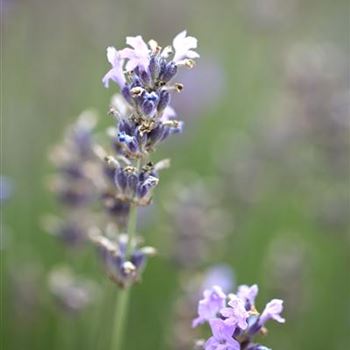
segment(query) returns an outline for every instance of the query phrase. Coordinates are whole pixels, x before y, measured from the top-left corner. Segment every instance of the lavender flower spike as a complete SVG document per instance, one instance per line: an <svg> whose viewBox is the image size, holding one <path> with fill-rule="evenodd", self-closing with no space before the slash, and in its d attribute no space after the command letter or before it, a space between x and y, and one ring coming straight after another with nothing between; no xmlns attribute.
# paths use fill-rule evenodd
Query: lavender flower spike
<svg viewBox="0 0 350 350"><path fill-rule="evenodd" d="M283 300L277 299L273 299L267 304L260 317L259 322L260 325L264 325L268 320L273 319L278 322L281 323L285 323L285 319L280 316L280 315L283 310Z"/></svg>
<svg viewBox="0 0 350 350"><path fill-rule="evenodd" d="M109 86L109 81L112 80L116 82L120 87L121 89L124 87L126 80L125 82L125 77L123 73L123 68L124 60L121 55L121 51L117 51L114 47L108 47L107 50L107 58L112 67L103 78L102 81L105 87L108 88Z"/></svg>
<svg viewBox="0 0 350 350"><path fill-rule="evenodd" d="M204 346L204 350L240 350L240 346L239 342L235 340L232 336L235 329L234 325L229 325L221 319L213 319L210 321L210 325L212 332L213 336L208 339Z"/></svg>
<svg viewBox="0 0 350 350"><path fill-rule="evenodd" d="M224 308L220 311L221 315L226 318L225 322L236 327L238 327L237 326L243 330L247 328L248 327L247 320L249 316L248 312L246 311L245 306L242 300L232 293L230 296L230 300L228 304L231 307Z"/></svg>
<svg viewBox="0 0 350 350"><path fill-rule="evenodd" d="M217 286L214 286L210 289L206 289L203 293L204 298L199 301L198 308L198 317L192 321L192 327L196 327L201 324L202 324L211 319L215 318L220 311L225 305L226 300L226 296L221 287Z"/></svg>

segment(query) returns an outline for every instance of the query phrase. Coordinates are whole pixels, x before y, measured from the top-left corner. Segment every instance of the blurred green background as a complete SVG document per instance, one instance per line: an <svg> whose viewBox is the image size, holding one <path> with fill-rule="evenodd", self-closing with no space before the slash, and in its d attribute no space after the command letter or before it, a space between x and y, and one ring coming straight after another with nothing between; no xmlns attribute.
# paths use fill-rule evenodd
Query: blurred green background
<svg viewBox="0 0 350 350"><path fill-rule="evenodd" d="M323 97L337 93L348 98L349 84L349 6L346 0L321 0L163 1L66 0L62 1L25 0L3 0L1 9L3 38L2 53L2 173L13 181L13 195L2 207L2 275L1 344L4 349L68 349L93 348L93 329L99 326L108 335L117 288L108 282L92 248L82 252L68 252L40 228L40 216L58 210L51 194L45 189L45 178L52 170L47 160L47 150L61 139L64 129L84 109L92 107L99 112L102 125L107 126L110 121L106 116L110 98L117 88L104 89L100 80L108 68L105 53L106 46L124 47L125 36L141 34L145 38L153 38L163 45L170 43L174 35L184 29L198 38L202 64L187 73L186 79L194 78L179 104L180 116L187 124L186 132L161 148L157 156L172 158L172 168L163 173L155 198L156 216L146 228L140 227L148 243L157 247L161 254L150 261L141 284L133 289L125 349L170 349L171 316L173 301L178 285L178 271L167 257L167 215L164 207L172 198L168 190L174 182L185 182L183 172L190 170L204 179L213 178L220 184L217 194L233 222L221 253L210 257L203 267L216 262L225 262L233 266L238 283L258 283L261 289L260 308L268 298L283 296L286 300L286 325L273 326L264 343L276 350L346 349L350 346L349 217L349 120L333 121L328 103ZM67 315L56 306L47 288L47 273L56 265L63 262L96 281L109 295L77 316ZM301 59L301 68L289 62L292 48L299 45L309 48L320 45L322 51L312 50L311 67ZM349 114L349 104L342 100L339 114ZM323 109L303 107L311 100L319 107L324 102ZM322 59L323 46L331 54Z"/></svg>

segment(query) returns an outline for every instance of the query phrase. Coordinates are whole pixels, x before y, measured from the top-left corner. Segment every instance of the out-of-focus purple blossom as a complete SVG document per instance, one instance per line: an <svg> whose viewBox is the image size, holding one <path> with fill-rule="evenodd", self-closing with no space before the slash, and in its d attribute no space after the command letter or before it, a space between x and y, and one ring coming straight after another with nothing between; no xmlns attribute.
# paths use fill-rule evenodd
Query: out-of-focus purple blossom
<svg viewBox="0 0 350 350"><path fill-rule="evenodd" d="M1 203L7 200L11 195L13 191L13 186L12 182L8 177L1 175L0 178L0 201Z"/></svg>
<svg viewBox="0 0 350 350"><path fill-rule="evenodd" d="M235 329L235 326L224 321L220 319L213 319L209 321L209 322L213 336L208 339L204 346L205 350L240 350L241 348L239 342L232 337Z"/></svg>
<svg viewBox="0 0 350 350"><path fill-rule="evenodd" d="M88 234L91 223L92 217L87 217L87 213L82 212L79 214L68 215L63 219L48 215L42 219L42 225L46 230L48 232L59 239L67 246L76 248L81 246L88 238Z"/></svg>
<svg viewBox="0 0 350 350"><path fill-rule="evenodd" d="M298 13L298 4L299 0L286 0L282 1L276 0L249 0L243 3L246 8L246 12L254 27L260 30L265 29L269 30L278 28L279 30L291 24L295 19Z"/></svg>
<svg viewBox="0 0 350 350"><path fill-rule="evenodd" d="M225 211L220 207L220 199L215 183L188 179L186 186L174 186L174 194L168 205L167 210L170 215L171 225L173 232L173 239L171 245L171 255L174 261L179 268L193 269L200 266L212 256L214 251L219 248L223 238L229 229L230 219Z"/></svg>
<svg viewBox="0 0 350 350"><path fill-rule="evenodd" d="M224 94L225 87L226 83L225 78L225 73L219 61L215 57L211 58L201 59L196 65L196 69L191 71L183 70L178 73L179 80L185 85L186 93L173 95L172 104L177 111L179 115L183 115L190 119L186 124L193 123L192 118L199 117L206 113L217 105ZM192 101L198 101L195 103Z"/></svg>
<svg viewBox="0 0 350 350"><path fill-rule="evenodd" d="M210 288L215 285L220 286L225 293L227 293L234 288L235 281L234 278L234 274L232 269L229 265L222 264L218 265L215 265L205 272L204 279L202 285L202 289L203 291Z"/></svg>
<svg viewBox="0 0 350 350"><path fill-rule="evenodd" d="M309 257L310 255L309 248L304 239L295 237L295 234L282 232L269 244L264 261L265 269L265 277L270 293L278 295L285 301L288 315L289 318L293 318L301 317L307 306L311 296L307 291L307 282L309 279Z"/></svg>
<svg viewBox="0 0 350 350"><path fill-rule="evenodd" d="M131 242L129 252L128 249L128 235L124 234L120 234L116 237L112 238L103 235L99 232L91 232L90 238L99 250L108 275L113 281L121 287L124 288L131 285L139 280L149 256L153 256L157 251L152 247L144 246L146 247L140 247L140 239L135 239Z"/></svg>
<svg viewBox="0 0 350 350"><path fill-rule="evenodd" d="M211 289L205 290L203 293L203 299L199 301L198 308L198 317L193 320L192 326L195 327L208 321L213 318L217 317L218 313L225 305L226 299L226 295L219 286L212 286Z"/></svg>
<svg viewBox="0 0 350 350"><path fill-rule="evenodd" d="M42 305L40 296L41 292L41 278L42 273L41 266L35 260L23 261L18 257L14 263L9 265L9 285L12 297L9 301L12 305L17 325L24 323L29 324L36 321L39 315L38 311Z"/></svg>
<svg viewBox="0 0 350 350"><path fill-rule="evenodd" d="M249 209L258 204L271 194L286 193L285 189L293 182L293 191L304 198L305 208L304 213L317 222L321 231L341 233L348 232L348 221L345 212L349 205L349 199L344 196L348 187L349 164L348 155L350 147L349 128L349 115L345 96L348 96L348 87L346 82L349 75L346 65L346 56L335 45L323 44L297 43L287 49L284 63L285 79L281 95L277 98L270 116L263 117L263 122L254 123L248 133L242 137L236 136L235 141L225 148L231 150L232 157L230 161L219 160L220 164L225 164L222 170L226 179L223 183L225 188L222 192L229 196L237 211L249 218ZM228 163L234 164L234 167L227 167Z"/></svg>
<svg viewBox="0 0 350 350"><path fill-rule="evenodd" d="M97 298L98 289L95 283L79 276L75 276L69 268L65 267L60 267L52 270L48 278L48 282L50 290L56 299L59 305L62 306L65 311L76 313L84 309Z"/></svg>
<svg viewBox="0 0 350 350"><path fill-rule="evenodd" d="M67 129L63 142L57 145L50 154L50 159L56 170L55 175L50 179L49 186L63 204L68 206L75 207L85 206L95 199L97 195L96 188L101 175L101 168L94 153L94 143L92 135L96 124L96 117L93 111L86 111L81 114L76 122L71 127Z"/></svg>

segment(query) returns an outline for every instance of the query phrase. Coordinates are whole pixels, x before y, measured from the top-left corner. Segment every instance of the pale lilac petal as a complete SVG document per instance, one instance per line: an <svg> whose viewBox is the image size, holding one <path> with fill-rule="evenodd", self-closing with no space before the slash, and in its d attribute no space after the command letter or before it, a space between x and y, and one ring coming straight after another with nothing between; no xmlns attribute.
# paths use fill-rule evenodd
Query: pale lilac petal
<svg viewBox="0 0 350 350"><path fill-rule="evenodd" d="M204 346L205 350L240 350L240 343L233 338L233 334L235 330L235 327L231 325L227 325L223 320L219 319L213 319L210 321L210 325L212 332L213 336L207 340Z"/></svg>
<svg viewBox="0 0 350 350"><path fill-rule="evenodd" d="M132 47L137 51L139 52L148 53L148 47L146 43L144 41L142 37L143 36L137 35L139 36L133 37L128 36L126 39L126 43Z"/></svg>
<svg viewBox="0 0 350 350"><path fill-rule="evenodd" d="M197 39L193 37L190 36L186 37L188 31L184 30L174 37L173 41L173 45L175 52L175 54L173 60L175 63L180 61L184 59L191 58L191 59L200 57L198 56L200 55L191 49L193 49L197 48Z"/></svg>
<svg viewBox="0 0 350 350"><path fill-rule="evenodd" d="M109 62L112 66L112 69L108 71L106 75L103 77L102 81L105 87L109 87L109 81L112 80L116 82L120 87L121 88L123 88L125 84L125 77L123 71L123 67L124 61L119 52L113 47L108 47L107 50L107 58Z"/></svg>
<svg viewBox="0 0 350 350"><path fill-rule="evenodd" d="M127 60L126 69L128 71L134 70L137 66L141 66L144 70L148 67L149 61L149 49L147 45L143 40L142 36L139 35L135 37L126 37L126 43L132 47L132 49L127 47L120 51L120 56Z"/></svg>
<svg viewBox="0 0 350 350"><path fill-rule="evenodd" d="M263 326L268 320L273 319L280 323L284 323L285 319L280 315L283 310L283 300L277 299L273 299L267 304L260 317L260 322Z"/></svg>
<svg viewBox="0 0 350 350"><path fill-rule="evenodd" d="M255 300L257 296L258 292L258 286L255 284L251 286L246 285L242 285L238 287L238 289L237 296L246 303L247 301L249 304L249 306L251 306L255 304Z"/></svg>
<svg viewBox="0 0 350 350"><path fill-rule="evenodd" d="M108 47L107 50L107 58L109 63L113 66L115 65L116 60L118 56L118 51L113 47Z"/></svg>
<svg viewBox="0 0 350 350"><path fill-rule="evenodd" d="M232 337L233 334L235 330L235 327L231 325L226 324L223 320L219 319L213 319L209 321L213 336L218 339Z"/></svg>
<svg viewBox="0 0 350 350"><path fill-rule="evenodd" d="M111 80L117 83L122 89L125 84L125 79L124 75L119 73L118 69L114 68L111 69L111 70L107 72L107 74L103 77L102 81L105 87L108 88L109 86L109 81Z"/></svg>

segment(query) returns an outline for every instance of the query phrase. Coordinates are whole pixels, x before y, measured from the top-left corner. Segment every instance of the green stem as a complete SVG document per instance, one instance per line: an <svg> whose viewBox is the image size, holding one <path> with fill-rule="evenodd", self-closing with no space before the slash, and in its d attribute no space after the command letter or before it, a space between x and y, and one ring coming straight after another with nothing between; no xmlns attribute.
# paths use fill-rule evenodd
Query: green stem
<svg viewBox="0 0 350 350"><path fill-rule="evenodd" d="M122 349L124 333L125 333L125 325L127 318L126 316L128 307L130 292L130 288L121 289L117 297L116 308L114 319L114 327L112 331L112 343L111 350L120 350Z"/></svg>
<svg viewBox="0 0 350 350"><path fill-rule="evenodd" d="M123 345L123 338L125 334L125 326L127 319L127 311L129 302L130 294L130 287L125 288L120 290L117 296L116 306L112 331L112 339L111 350L121 350ZM131 205L129 214L128 231L128 240L126 256L130 254L132 247L132 240L135 235L137 220L137 210L135 206Z"/></svg>

